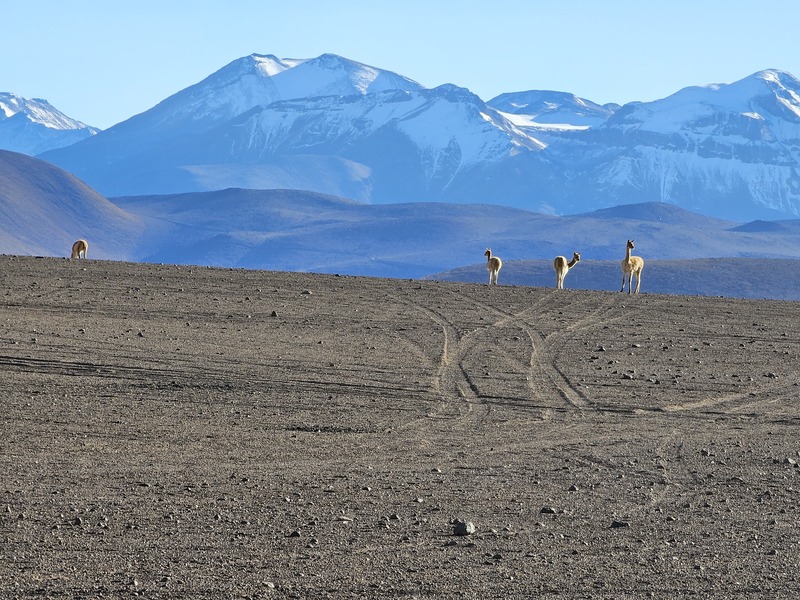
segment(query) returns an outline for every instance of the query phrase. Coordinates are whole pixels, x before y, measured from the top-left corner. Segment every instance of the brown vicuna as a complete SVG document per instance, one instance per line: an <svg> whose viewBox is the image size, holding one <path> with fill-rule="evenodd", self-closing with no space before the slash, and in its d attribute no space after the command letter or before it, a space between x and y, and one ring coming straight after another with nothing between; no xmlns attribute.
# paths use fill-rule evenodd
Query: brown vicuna
<svg viewBox="0 0 800 600"><path fill-rule="evenodd" d="M489 280L488 285L497 284L497 282L499 271L502 266L502 262L500 258L492 255L491 249L487 248L484 254L487 258L487 269L489 273Z"/></svg>
<svg viewBox="0 0 800 600"><path fill-rule="evenodd" d="M88 249L88 242L83 239L79 239L73 244L71 254L71 258L86 258Z"/></svg>
<svg viewBox="0 0 800 600"><path fill-rule="evenodd" d="M631 255L631 252L634 247L634 240L627 240L626 256L621 265L623 276L621 293L625 290L626 275L628 279L628 290L629 294L632 292L631 287L633 276L636 276L637 283L634 293L639 293L640 285L641 273L644 267L644 260L640 257Z"/></svg>
<svg viewBox="0 0 800 600"><path fill-rule="evenodd" d="M565 256L557 256L554 260L553 266L556 273L556 289L564 289L564 280L570 268L571 268L580 261L580 253L574 252L572 260L568 262Z"/></svg>

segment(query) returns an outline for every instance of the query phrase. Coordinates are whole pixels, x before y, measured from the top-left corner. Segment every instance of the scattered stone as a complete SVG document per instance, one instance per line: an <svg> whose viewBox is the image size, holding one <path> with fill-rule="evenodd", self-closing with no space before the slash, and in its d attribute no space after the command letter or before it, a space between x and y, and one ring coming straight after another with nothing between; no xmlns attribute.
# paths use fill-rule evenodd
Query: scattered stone
<svg viewBox="0 0 800 600"><path fill-rule="evenodd" d="M543 514L557 514L557 510L553 507L547 506L545 506L541 508L540 513Z"/></svg>
<svg viewBox="0 0 800 600"><path fill-rule="evenodd" d="M276 311L274 310L273 310L270 315L272 317L276 317L278 316Z"/></svg>
<svg viewBox="0 0 800 600"><path fill-rule="evenodd" d="M568 488L568 491L573 492L579 491L578 490L579 488L574 484Z"/></svg>
<svg viewBox="0 0 800 600"><path fill-rule="evenodd" d="M611 524L611 528L625 528L630 527L630 523L626 521L618 520L613 520Z"/></svg>
<svg viewBox="0 0 800 600"><path fill-rule="evenodd" d="M476 529L475 525L470 521L462 521L457 519L452 522L453 526L453 534L459 536L463 536L470 535L475 533Z"/></svg>
<svg viewBox="0 0 800 600"><path fill-rule="evenodd" d="M298 530L294 530L288 534L287 537L293 538L296 537L301 537L301 532Z"/></svg>

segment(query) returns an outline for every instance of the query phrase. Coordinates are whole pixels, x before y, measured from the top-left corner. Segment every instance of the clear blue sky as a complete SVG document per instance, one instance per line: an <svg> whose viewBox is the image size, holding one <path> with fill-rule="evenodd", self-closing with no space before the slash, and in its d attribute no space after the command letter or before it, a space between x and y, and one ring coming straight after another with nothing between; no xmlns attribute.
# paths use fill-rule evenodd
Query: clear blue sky
<svg viewBox="0 0 800 600"><path fill-rule="evenodd" d="M646 0L396 0L226 0L42 0L34 3L9 1L0 10L0 37L4 54L0 67L0 91L46 99L69 116L103 129L146 110L167 97L199 81L235 59L255 53L292 58L311 58L327 52L396 72L431 88L449 82L465 87L487 100L503 92L542 89L570 92L598 103L659 99L690 85L733 82L765 68L779 68L800 77L800 50L798 43L800 0L673 0L665 3Z"/></svg>

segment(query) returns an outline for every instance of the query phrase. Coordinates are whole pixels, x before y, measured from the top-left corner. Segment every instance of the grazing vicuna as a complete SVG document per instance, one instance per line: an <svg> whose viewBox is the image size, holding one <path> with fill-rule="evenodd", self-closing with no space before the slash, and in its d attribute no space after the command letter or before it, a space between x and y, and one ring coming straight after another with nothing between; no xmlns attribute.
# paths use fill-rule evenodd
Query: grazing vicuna
<svg viewBox="0 0 800 600"><path fill-rule="evenodd" d="M565 256L557 256L554 260L553 266L556 273L556 289L564 289L564 280L570 268L571 268L580 261L580 253L574 252L572 260L568 262Z"/></svg>
<svg viewBox="0 0 800 600"><path fill-rule="evenodd" d="M488 285L494 284L497 285L498 274L502 266L502 262L500 258L492 255L491 249L487 248L484 254L487 258L487 269L489 273L489 280Z"/></svg>
<svg viewBox="0 0 800 600"><path fill-rule="evenodd" d="M71 258L86 258L88 249L88 242L83 239L79 239L73 244L71 254Z"/></svg>
<svg viewBox="0 0 800 600"><path fill-rule="evenodd" d="M634 247L634 240L627 240L626 256L621 265L623 274L622 281L622 286L621 293L625 290L626 275L628 279L628 292L631 293L631 287L633 276L636 276L637 283L634 293L639 293L641 274L644 267L644 261L641 257L635 256L631 256L631 251Z"/></svg>

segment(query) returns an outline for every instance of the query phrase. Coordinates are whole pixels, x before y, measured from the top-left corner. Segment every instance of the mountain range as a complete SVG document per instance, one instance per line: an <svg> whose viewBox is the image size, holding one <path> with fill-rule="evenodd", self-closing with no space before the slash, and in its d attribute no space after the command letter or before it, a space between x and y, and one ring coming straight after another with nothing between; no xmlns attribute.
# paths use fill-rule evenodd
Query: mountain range
<svg viewBox="0 0 800 600"><path fill-rule="evenodd" d="M509 92L487 101L452 83L428 89L406 77L328 53L306 61L255 54L236 60L196 84L178 92L147 111L74 144L40 153L39 157L68 170L106 196L168 194L239 188L308 190L370 203L434 202L493 204L555 214L579 213L622 204L662 201L718 218L742 221L800 216L800 82L788 73L772 70L758 72L734 83L689 87L654 102L600 105L564 92L540 91Z"/></svg>
<svg viewBox="0 0 800 600"><path fill-rule="evenodd" d="M0 145L9 145L9 131L64 133L49 139L50 148L34 156L39 134L15 138L29 150L0 151L0 253L66 256L77 237L90 239L89 258L394 277L439 277L484 282L483 250L489 246L506 261L500 283L549 285L552 256L582 252L580 270L566 284L613 290L626 239L634 239L649 263L646 290L800 299L797 285L768 285L773 269L793 274L800 259L799 187L797 177L800 130L800 83L786 72L762 71L733 84L687 88L657 102L600 105L564 92L536 91L506 93L487 102L451 83L430 90L403 76L332 55L299 61L251 54L152 108L102 132L71 120L43 101L3 95L5 120L0 122Z"/></svg>

